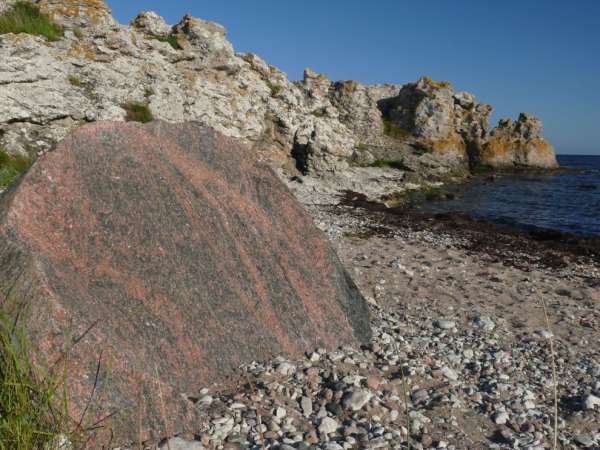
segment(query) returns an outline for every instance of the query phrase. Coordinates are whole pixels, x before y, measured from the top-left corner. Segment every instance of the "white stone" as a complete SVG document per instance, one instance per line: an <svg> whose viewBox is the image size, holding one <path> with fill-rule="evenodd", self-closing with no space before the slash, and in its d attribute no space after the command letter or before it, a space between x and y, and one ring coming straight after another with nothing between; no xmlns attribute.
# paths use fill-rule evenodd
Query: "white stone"
<svg viewBox="0 0 600 450"><path fill-rule="evenodd" d="M336 432L336 431L338 427L338 423L335 419L328 417L324 417L321 421L319 426L318 429L320 434L327 435Z"/></svg>
<svg viewBox="0 0 600 450"><path fill-rule="evenodd" d="M509 421L509 416L507 412L505 411L499 411L494 414L493 419L494 423L501 425L505 424Z"/></svg>
<svg viewBox="0 0 600 450"><path fill-rule="evenodd" d="M443 366L441 370L443 376L453 381L459 380L458 379L458 374L452 369L447 366Z"/></svg>
<svg viewBox="0 0 600 450"><path fill-rule="evenodd" d="M583 408L587 410L592 410L596 408L600 408L600 397L591 394L587 394L583 399Z"/></svg>
<svg viewBox="0 0 600 450"><path fill-rule="evenodd" d="M345 407L354 411L358 411L362 409L371 399L373 395L370 391L362 389L355 389L348 395L344 398L343 403Z"/></svg>

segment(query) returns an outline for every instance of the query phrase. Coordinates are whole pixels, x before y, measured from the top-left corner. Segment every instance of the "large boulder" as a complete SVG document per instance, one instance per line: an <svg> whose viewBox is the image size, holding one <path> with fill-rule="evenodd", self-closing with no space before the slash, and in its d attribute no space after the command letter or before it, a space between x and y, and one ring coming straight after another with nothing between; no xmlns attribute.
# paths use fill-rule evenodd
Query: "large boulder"
<svg viewBox="0 0 600 450"><path fill-rule="evenodd" d="M67 364L71 412L78 419L88 405L85 424L115 412L107 426L114 435L113 444L137 438L140 419L143 440L160 438L162 401L173 432L196 430L190 401L205 384L218 380L240 365L282 353L292 355L313 349L366 342L370 339L368 306L343 268L333 249L271 169L252 161L242 144L198 123L172 125L159 121L145 125L129 123L101 122L86 125L69 135L56 149L42 157L24 177L0 197L0 299L10 288L14 298L27 300L27 329L42 362L50 366Z"/></svg>

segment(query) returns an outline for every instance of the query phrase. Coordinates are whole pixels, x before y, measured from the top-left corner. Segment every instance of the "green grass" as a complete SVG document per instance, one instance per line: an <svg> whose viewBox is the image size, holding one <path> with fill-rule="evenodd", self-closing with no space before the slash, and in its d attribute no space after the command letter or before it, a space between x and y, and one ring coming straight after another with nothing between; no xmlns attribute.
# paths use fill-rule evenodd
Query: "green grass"
<svg viewBox="0 0 600 450"><path fill-rule="evenodd" d="M25 33L33 35L45 36L50 41L59 41L63 36L63 28L57 24L53 23L47 15L41 12L37 6L31 3L23 1L19 1L13 5L10 9L0 16L0 34L15 33Z"/></svg>
<svg viewBox="0 0 600 450"><path fill-rule="evenodd" d="M162 35L152 36L152 38L161 42L168 43L173 49L177 50L181 50L182 48L178 41L176 36L173 34L166 34Z"/></svg>
<svg viewBox="0 0 600 450"><path fill-rule="evenodd" d="M152 112L149 107L146 103L134 101L130 101L122 106L127 112L126 121L131 121L136 122L147 123L153 121L154 119Z"/></svg>
<svg viewBox="0 0 600 450"><path fill-rule="evenodd" d="M404 170L405 166L399 161L391 160L376 160L368 165L368 167L385 168L392 168L400 170Z"/></svg>
<svg viewBox="0 0 600 450"><path fill-rule="evenodd" d="M356 146L356 150L363 151L368 149L368 145L363 143L358 143Z"/></svg>
<svg viewBox="0 0 600 450"><path fill-rule="evenodd" d="M403 139L408 137L411 133L397 124L391 121L390 119L385 118L383 119L384 125L384 135L397 139Z"/></svg>
<svg viewBox="0 0 600 450"><path fill-rule="evenodd" d="M22 320L11 320L0 310L0 450L37 449L54 448L58 438L62 433L65 426L64 420L67 416L65 384L63 377L55 377L38 367L32 360L30 346Z"/></svg>
<svg viewBox="0 0 600 450"><path fill-rule="evenodd" d="M18 176L26 171L30 167L33 162L32 158L20 155L14 156L10 155L1 149L0 150L0 189L3 189L9 186Z"/></svg>

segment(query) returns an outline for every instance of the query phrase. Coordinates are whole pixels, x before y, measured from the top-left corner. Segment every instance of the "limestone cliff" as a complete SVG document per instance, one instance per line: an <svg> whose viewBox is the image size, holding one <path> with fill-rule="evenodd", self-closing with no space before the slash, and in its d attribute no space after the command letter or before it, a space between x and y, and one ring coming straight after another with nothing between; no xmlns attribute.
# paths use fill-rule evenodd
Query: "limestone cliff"
<svg viewBox="0 0 600 450"><path fill-rule="evenodd" d="M554 167L553 149L538 135L524 136L520 119L513 125L490 130L488 120L492 107L478 102L470 93L455 93L450 83L434 81L426 77L405 85L366 85L353 81L333 81L307 68L302 81L292 83L284 73L253 54L235 52L222 25L187 16L172 27L153 12L142 13L127 26L116 23L103 0L37 0L39 7L64 28L64 37L56 42L25 34L0 34L0 146L12 153L50 150L70 130L83 123L99 120L125 120L132 102L147 105L155 118L173 122L193 120L201 121L228 135L245 141L260 159L291 172L318 174L344 170L353 165L368 165L377 160L397 160L408 166L440 167L440 175L467 172L470 164L488 164L494 167L525 166ZM14 0L0 0L0 10L9 9Z"/></svg>

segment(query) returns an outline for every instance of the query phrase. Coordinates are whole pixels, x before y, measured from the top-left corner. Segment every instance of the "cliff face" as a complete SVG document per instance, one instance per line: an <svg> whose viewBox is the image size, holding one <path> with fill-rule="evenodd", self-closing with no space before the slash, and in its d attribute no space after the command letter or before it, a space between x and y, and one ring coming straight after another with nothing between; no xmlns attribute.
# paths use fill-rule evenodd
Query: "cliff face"
<svg viewBox="0 0 600 450"><path fill-rule="evenodd" d="M261 160L290 171L318 174L348 169L349 165L368 164L378 159L417 160L428 166L432 158L444 164L448 171L468 168L469 163L489 164L495 167L514 165L552 167L552 149L538 138L524 138L519 128L501 126L492 132L487 125L491 107L477 102L470 93L455 93L450 83L437 82L425 77L412 84L367 86L353 81L335 82L307 68L302 81L292 83L284 73L253 54L235 52L221 25L188 16L172 27L154 13L142 13L128 26L116 24L103 0L38 0L40 8L65 28L64 38L57 42L47 42L43 37L10 34L0 35L0 143L8 152L47 151L69 131L83 123L98 120L125 120L130 102L146 104L156 118L172 122L199 120L228 135L245 141ZM0 7L6 9L13 0L4 0Z"/></svg>

